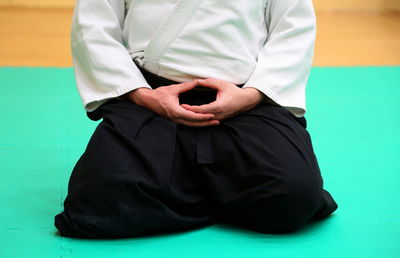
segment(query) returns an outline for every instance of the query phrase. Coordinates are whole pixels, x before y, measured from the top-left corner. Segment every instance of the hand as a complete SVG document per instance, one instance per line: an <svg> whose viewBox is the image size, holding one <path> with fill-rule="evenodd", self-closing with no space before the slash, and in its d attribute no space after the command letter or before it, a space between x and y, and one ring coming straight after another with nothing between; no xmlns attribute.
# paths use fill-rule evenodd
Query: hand
<svg viewBox="0 0 400 258"><path fill-rule="evenodd" d="M199 85L217 90L217 96L216 100L210 103L198 106L184 104L180 105L186 109L186 110L198 113L210 114L214 114L216 120L222 120L236 115L240 113L248 110L254 107L263 101L266 97L262 92L254 88L249 87L243 88L238 87L234 84L222 80L212 79L199 79L197 81Z"/></svg>
<svg viewBox="0 0 400 258"><path fill-rule="evenodd" d="M185 109L179 105L179 94L192 89L197 85L197 80L193 80L193 81L165 86L159 87L155 89L143 88L139 88L124 95L125 98L134 102L139 105L151 110L159 115L167 118L176 123L183 124L188 126L197 127L215 125L219 124L219 121L215 119L215 115L207 112L203 112L199 113Z"/></svg>

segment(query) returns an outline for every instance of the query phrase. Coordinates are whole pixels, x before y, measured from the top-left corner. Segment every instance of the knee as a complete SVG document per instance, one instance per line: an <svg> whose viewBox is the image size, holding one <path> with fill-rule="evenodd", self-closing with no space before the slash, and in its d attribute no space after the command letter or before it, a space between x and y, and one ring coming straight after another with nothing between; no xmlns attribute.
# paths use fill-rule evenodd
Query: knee
<svg viewBox="0 0 400 258"><path fill-rule="evenodd" d="M104 235L99 232L93 232L93 230L88 230L84 228L81 227L79 222L75 221L71 221L65 213L66 212L63 212L55 216L54 222L54 226L56 227L59 232L61 236L67 237L80 238L98 238L103 236Z"/></svg>
<svg viewBox="0 0 400 258"><path fill-rule="evenodd" d="M298 212L299 207L289 206L287 202L283 202L273 205L269 205L270 209L265 209L265 207L262 207L252 212L253 228L256 231L263 233L279 234L280 233L289 233L295 231L303 226L307 222L308 218L306 214Z"/></svg>
<svg viewBox="0 0 400 258"><path fill-rule="evenodd" d="M100 239L101 238L118 238L122 237L135 236L140 233L133 231L129 224L123 225L118 222L118 218L112 217L102 217L93 215L89 216L86 214L79 214L75 212L75 214L71 214L67 211L65 211L55 216L54 225L58 230L61 236L67 237L78 238Z"/></svg>
<svg viewBox="0 0 400 258"><path fill-rule="evenodd" d="M250 209L251 218L254 222L255 230L264 233L288 233L298 230L308 222L318 208L319 202L319 186L303 180L298 181L288 181L279 183L274 190L259 194L258 198L253 204Z"/></svg>

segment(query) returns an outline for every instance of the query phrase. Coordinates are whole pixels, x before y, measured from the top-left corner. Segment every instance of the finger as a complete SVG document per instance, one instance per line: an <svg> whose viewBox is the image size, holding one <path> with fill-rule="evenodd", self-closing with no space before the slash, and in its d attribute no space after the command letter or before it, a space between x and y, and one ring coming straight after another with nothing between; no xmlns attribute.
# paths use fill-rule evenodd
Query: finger
<svg viewBox="0 0 400 258"><path fill-rule="evenodd" d="M222 112L221 108L220 107L220 103L217 101L213 101L213 102L206 104L197 106L195 105L181 104L182 107L187 110L197 113L213 113L213 114Z"/></svg>
<svg viewBox="0 0 400 258"><path fill-rule="evenodd" d="M179 94L190 90L197 86L197 80L194 80L190 81L174 85L175 93Z"/></svg>
<svg viewBox="0 0 400 258"><path fill-rule="evenodd" d="M200 121L194 122L196 121L189 121L181 119L176 119L174 122L188 126L193 127L199 127L210 126L214 126L219 125L220 122L218 120Z"/></svg>
<svg viewBox="0 0 400 258"><path fill-rule="evenodd" d="M216 111L210 111L209 109L209 112L215 115L214 119L220 121L228 118L232 116L234 114L231 114L225 111L221 110L217 109L213 109ZM191 105L181 104L185 106L184 108L192 111L197 113L201 113L203 110L200 109L200 106L189 106Z"/></svg>
<svg viewBox="0 0 400 258"><path fill-rule="evenodd" d="M180 107L176 110L176 114L175 118L180 119L182 119L190 121L207 121L215 118L215 115L211 113L199 113L184 109L185 108L178 106Z"/></svg>
<svg viewBox="0 0 400 258"><path fill-rule="evenodd" d="M223 81L221 81L216 79L210 78L208 79L198 79L197 82L200 85L204 87L206 87L218 90L224 89L222 88L226 85L224 85Z"/></svg>

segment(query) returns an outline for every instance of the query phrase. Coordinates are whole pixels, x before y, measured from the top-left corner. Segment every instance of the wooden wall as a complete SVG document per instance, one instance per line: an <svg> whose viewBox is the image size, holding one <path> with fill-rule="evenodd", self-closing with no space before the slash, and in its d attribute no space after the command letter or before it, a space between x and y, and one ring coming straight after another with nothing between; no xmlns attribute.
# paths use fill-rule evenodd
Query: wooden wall
<svg viewBox="0 0 400 258"><path fill-rule="evenodd" d="M15 7L41 7L62 8L69 7L69 8L74 6L75 0L0 0L0 6Z"/></svg>
<svg viewBox="0 0 400 258"><path fill-rule="evenodd" d="M400 12L400 0L313 0L316 11L370 11L375 12L375 11L379 12L386 11L395 11Z"/></svg>
<svg viewBox="0 0 400 258"><path fill-rule="evenodd" d="M400 11L400 0L313 0L315 7L317 11ZM73 7L76 0L9 0L0 0L0 6L30 7Z"/></svg>

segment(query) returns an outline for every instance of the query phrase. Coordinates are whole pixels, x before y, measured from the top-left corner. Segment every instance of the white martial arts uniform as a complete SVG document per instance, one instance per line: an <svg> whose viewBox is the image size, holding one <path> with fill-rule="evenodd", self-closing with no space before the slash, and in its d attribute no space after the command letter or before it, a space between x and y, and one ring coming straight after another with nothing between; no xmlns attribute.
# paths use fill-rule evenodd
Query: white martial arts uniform
<svg viewBox="0 0 400 258"><path fill-rule="evenodd" d="M204 0L77 0L73 20L71 35L71 43L74 68L78 88L86 110L93 111L110 98L116 97L140 87L150 87L138 69L137 64L155 74L175 81L182 82L197 78L214 78L258 89L275 102L286 108L299 118L305 114L305 90L313 58L316 29L316 20L311 0L244 0L226 1Z"/></svg>

